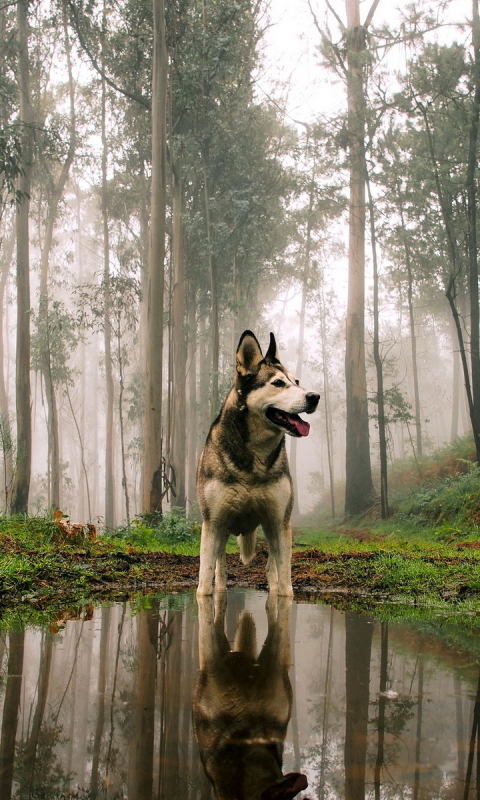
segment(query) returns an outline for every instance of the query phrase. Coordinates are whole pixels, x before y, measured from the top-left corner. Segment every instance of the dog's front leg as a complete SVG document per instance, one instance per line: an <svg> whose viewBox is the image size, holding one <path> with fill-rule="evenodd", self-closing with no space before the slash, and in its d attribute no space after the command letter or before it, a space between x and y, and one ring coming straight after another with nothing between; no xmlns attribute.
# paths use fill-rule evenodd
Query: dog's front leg
<svg viewBox="0 0 480 800"><path fill-rule="evenodd" d="M292 539L292 528L289 521L279 532L279 548L277 560L278 578L278 594L287 597L293 597L293 591L291 573Z"/></svg>
<svg viewBox="0 0 480 800"><path fill-rule="evenodd" d="M197 595L209 595L213 594L213 582L218 543L218 533L214 525L204 521L202 525L200 552L200 558L199 579L197 591Z"/></svg>

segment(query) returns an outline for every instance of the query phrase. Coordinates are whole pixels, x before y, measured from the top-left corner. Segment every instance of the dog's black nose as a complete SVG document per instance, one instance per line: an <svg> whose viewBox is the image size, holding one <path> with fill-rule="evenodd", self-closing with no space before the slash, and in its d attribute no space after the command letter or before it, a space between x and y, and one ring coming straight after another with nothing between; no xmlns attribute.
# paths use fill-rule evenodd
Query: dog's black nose
<svg viewBox="0 0 480 800"><path fill-rule="evenodd" d="M307 405L307 413L311 413L316 410L320 399L320 394L313 392L308 392L305 397Z"/></svg>

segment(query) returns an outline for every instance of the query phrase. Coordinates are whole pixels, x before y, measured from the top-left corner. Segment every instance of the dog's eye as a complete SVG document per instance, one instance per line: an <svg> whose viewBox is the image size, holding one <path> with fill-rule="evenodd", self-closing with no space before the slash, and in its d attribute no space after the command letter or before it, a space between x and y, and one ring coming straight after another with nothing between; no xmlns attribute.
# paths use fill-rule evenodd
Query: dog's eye
<svg viewBox="0 0 480 800"><path fill-rule="evenodd" d="M298 387L299 385L299 380L297 379L296 378L295 383Z"/></svg>
<svg viewBox="0 0 480 800"><path fill-rule="evenodd" d="M285 387L286 385L284 381L280 379L278 379L272 382L272 384L273 386L278 387Z"/></svg>

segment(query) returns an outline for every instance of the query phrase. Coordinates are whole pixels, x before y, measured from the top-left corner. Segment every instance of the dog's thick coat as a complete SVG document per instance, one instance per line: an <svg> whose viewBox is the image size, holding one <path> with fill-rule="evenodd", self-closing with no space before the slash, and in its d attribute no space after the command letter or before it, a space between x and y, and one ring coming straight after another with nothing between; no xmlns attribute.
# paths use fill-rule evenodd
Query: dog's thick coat
<svg viewBox="0 0 480 800"><path fill-rule="evenodd" d="M305 776L299 773L282 774L283 747L292 708L292 690L288 672L290 664L290 619L291 599L270 596L267 603L268 635L259 655L257 649L255 624L251 615L243 610L239 620L232 651L225 633L226 593L220 593L215 596L215 615L213 598L198 598L200 672L193 700L194 733L206 773L213 785L217 800L289 800L308 785Z"/></svg>
<svg viewBox="0 0 480 800"><path fill-rule="evenodd" d="M262 526L269 545L267 572L269 589L283 595L292 595L291 574L291 553L292 537L290 519L293 502L293 490L285 446L285 433L297 437L308 435L309 425L297 415L303 412L312 413L318 405L319 395L301 388L297 379L283 367L279 359L274 336L270 333L270 345L264 357L255 335L248 330L243 333L238 346L235 382L217 418L212 425L199 461L197 476L197 493L203 520L201 540L199 583L197 593L201 595L212 594L214 573L216 590L226 590L225 544L230 534L237 535L243 562L248 564L255 552L255 533L258 526Z"/></svg>

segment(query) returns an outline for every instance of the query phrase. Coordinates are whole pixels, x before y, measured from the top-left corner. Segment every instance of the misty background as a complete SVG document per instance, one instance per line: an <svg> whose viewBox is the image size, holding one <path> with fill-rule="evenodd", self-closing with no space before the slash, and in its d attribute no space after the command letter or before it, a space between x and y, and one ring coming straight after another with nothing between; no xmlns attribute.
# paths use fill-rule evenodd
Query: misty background
<svg viewBox="0 0 480 800"><path fill-rule="evenodd" d="M362 502L348 500L348 463L363 477L371 469L373 490L357 489L368 506L381 494L382 431L385 468L408 455L417 459L474 428L480 405L475 383L478 360L478 268L476 264L477 142L480 92L477 2L419 2L393 11L386 3L355 0L290 4L227 0L127 1L20 1L0 8L0 164L1 170L0 269L0 503L3 510L38 512L59 508L79 522L98 521L110 529L146 512L178 507L196 514L195 475L198 453L233 379L236 345L243 329L251 328L265 348L269 331L275 332L283 363L322 398L307 440L287 442L297 497L296 514L343 514L347 484L347 512L362 511ZM346 400L349 380L360 398L368 452L358 462L346 445L356 446ZM361 379L345 373L346 347L357 347ZM351 303L354 292L365 319L348 340L349 320L360 318ZM473 397L470 406L463 386L471 377Z"/></svg>

